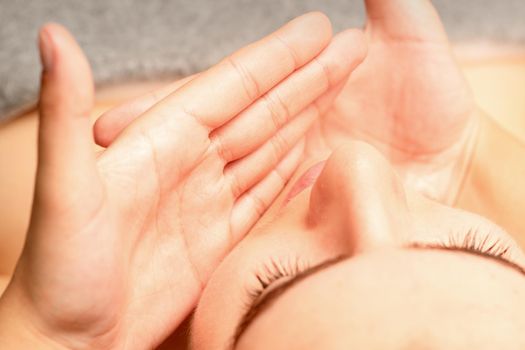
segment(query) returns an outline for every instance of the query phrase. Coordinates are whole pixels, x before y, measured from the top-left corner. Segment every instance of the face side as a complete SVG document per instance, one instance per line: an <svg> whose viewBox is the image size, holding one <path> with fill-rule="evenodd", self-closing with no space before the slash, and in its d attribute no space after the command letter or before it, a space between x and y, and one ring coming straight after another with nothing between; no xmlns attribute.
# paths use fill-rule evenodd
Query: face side
<svg viewBox="0 0 525 350"><path fill-rule="evenodd" d="M383 159L368 148L364 150L354 147L332 155L313 189L302 192L283 207L286 195L298 177L317 160L304 165L274 205L259 223L222 263L211 278L203 294L196 312L192 329L193 349L226 348L230 343L239 321L246 312L250 303L249 292L260 284L256 277L270 265L276 263L285 269L291 265L312 266L340 255L361 256L377 251L400 250L408 242L432 242L449 240L452 231L455 238L460 237L474 227L483 235L490 233L490 240L508 239L504 232L491 223L474 215L438 205L405 191L396 176ZM519 256L519 247L511 250Z"/></svg>

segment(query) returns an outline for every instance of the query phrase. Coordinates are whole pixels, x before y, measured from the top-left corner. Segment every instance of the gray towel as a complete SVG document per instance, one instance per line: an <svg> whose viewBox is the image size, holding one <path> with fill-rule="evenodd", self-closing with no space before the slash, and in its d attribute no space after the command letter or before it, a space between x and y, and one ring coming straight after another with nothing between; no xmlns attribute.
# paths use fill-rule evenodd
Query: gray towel
<svg viewBox="0 0 525 350"><path fill-rule="evenodd" d="M21 110L35 103L40 69L35 42L38 28L45 22L55 21L63 24L71 30L85 50L93 67L97 86L133 81L180 77L205 69L230 52L272 31L293 17L312 10L320 10L328 14L337 30L352 26L361 26L364 18L364 8L361 0L128 0L0 0L0 120L6 120ZM490 42L513 43L525 43L525 2L521 0L435 0L435 4L443 17L447 30L454 41L486 40Z"/></svg>

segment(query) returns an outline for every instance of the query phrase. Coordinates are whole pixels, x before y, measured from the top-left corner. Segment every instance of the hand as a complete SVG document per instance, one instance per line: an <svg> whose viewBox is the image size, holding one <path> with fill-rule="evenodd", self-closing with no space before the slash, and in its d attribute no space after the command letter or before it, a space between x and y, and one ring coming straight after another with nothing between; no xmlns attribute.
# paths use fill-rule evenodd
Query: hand
<svg viewBox="0 0 525 350"><path fill-rule="evenodd" d="M39 157L33 209L26 244L12 281L0 302L0 342L7 342L13 334L2 330L8 313L16 315L25 329L32 329L39 337L70 348L151 348L159 344L192 310L208 277L221 260L243 236L291 175L302 154L302 136L335 95L336 87L364 57L364 50L354 52L353 47L364 47L362 35L356 31L346 31L331 40L331 29L326 17L313 13L295 20L268 37L239 51L166 97L124 129L105 151L97 157L92 150L91 126L88 117L93 100L92 79L88 63L72 37L61 27L52 24L41 32L41 53L44 65L40 102Z"/></svg>
<svg viewBox="0 0 525 350"><path fill-rule="evenodd" d="M369 44L369 51L366 59L352 75L331 109L321 121L308 141L308 151L317 151L323 148L334 149L342 141L350 136L361 139L376 146L396 167L408 185L433 198L450 203L454 202L470 155L477 124L477 109L467 85L454 59L445 33L437 13L428 0L366 0L367 20L365 33Z"/></svg>
<svg viewBox="0 0 525 350"><path fill-rule="evenodd" d="M306 152L311 155L327 154L350 137L364 140L374 145L392 162L402 176L407 185L432 198L451 205L455 200L471 155L479 118L478 111L470 91L452 54L445 32L438 16L429 0L400 0L394 1L366 0L368 18L365 31L369 44L369 51L366 59L352 75L331 109L314 125L307 138ZM133 119L186 81L169 86L120 107L101 118L95 129L96 140L101 146L109 145L121 129Z"/></svg>

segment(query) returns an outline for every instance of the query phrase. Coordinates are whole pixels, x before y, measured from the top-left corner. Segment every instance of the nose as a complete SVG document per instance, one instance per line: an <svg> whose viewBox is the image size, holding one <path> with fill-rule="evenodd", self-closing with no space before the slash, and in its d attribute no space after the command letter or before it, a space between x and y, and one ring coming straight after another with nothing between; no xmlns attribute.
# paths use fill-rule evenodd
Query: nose
<svg viewBox="0 0 525 350"><path fill-rule="evenodd" d="M308 221L310 225L327 236L340 238L337 244L344 244L346 251L351 254L361 253L369 250L394 246L406 232L409 228L410 221L406 198L402 183L388 161L375 149L366 143L354 141L342 146L336 150L328 160L311 193L308 215Z"/></svg>

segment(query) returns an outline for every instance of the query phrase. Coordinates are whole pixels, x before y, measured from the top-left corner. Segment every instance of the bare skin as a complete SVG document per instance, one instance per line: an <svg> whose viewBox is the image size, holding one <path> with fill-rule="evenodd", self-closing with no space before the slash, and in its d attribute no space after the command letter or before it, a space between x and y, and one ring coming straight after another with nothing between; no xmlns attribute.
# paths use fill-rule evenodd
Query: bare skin
<svg viewBox="0 0 525 350"><path fill-rule="evenodd" d="M430 347L452 349L520 349L525 343L522 330L525 325L525 262L523 252L507 233L486 219L473 214L443 206L405 188L390 164L375 150L366 144L352 142L340 148L330 157L313 186L290 199L295 184L317 159L310 160L297 173L282 195L254 229L232 252L217 269L206 287L196 312L191 335L193 349L230 349L233 343L236 349L340 349L344 348L389 349L418 349ZM310 268L343 256L341 261L319 269L273 296L273 291ZM254 305L262 303L261 298L271 299L241 327L242 319ZM492 253L507 259L502 261L489 254L493 243ZM217 322L217 315L221 315L221 323Z"/></svg>
<svg viewBox="0 0 525 350"><path fill-rule="evenodd" d="M0 339L2 347L17 348L39 347L92 348L151 348L156 346L184 321L195 305L207 280L219 262L243 236L266 208L251 197L255 196L270 204L292 174L301 157L304 145L300 140L326 104L333 100L334 86L345 78L364 59L365 51L349 50L354 47L364 47L362 34L355 30L343 32L332 39L330 23L323 14L310 13L291 22L273 34L234 54L170 95L128 126L109 147L99 154L93 153L90 114L93 98L91 71L83 53L68 32L58 25L48 25L40 33L40 49L44 68L41 87L37 177L30 225L24 249L11 282L0 300ZM260 124L256 137L238 131L236 122L246 118ZM276 120L278 108L288 112ZM307 90L297 88L305 85L313 87Z"/></svg>
<svg viewBox="0 0 525 350"><path fill-rule="evenodd" d="M333 107L318 121L307 140L307 151L328 154L349 137L361 139L375 146L391 161L408 185L426 195L447 204L454 203L472 151L471 146L477 130L478 110L470 91L452 54L451 48L439 17L429 0L401 0L393 2L378 0L366 0L367 20L365 31L369 49L366 59L345 84ZM105 114L98 122L94 130L100 145L107 145L127 123L136 117L133 107L140 111L145 110L155 102L153 98L144 98ZM171 90L169 86L157 92L158 99L164 96Z"/></svg>
<svg viewBox="0 0 525 350"><path fill-rule="evenodd" d="M239 341L237 349L310 349L314 348L333 349L361 348L402 350L407 349L495 349L519 350L525 346L525 339L522 332L525 322L523 317L525 290L524 276L502 265L493 263L483 258L445 252L405 251L401 250L360 255L316 274L289 289L255 320ZM270 333L273 337L263 336Z"/></svg>
<svg viewBox="0 0 525 350"><path fill-rule="evenodd" d="M446 205L453 205L482 214L495 221L516 237L520 243L525 242L525 223L514 209L522 206L525 193L519 186L507 186L520 180L525 172L525 164L519 160L525 146L509 133L504 132L487 118L477 105L454 57L441 21L430 0L401 0L393 2L380 0L366 0L367 20L365 31L368 41L368 56L343 87L332 108L315 123L306 140L306 154L326 157L349 138L362 140L375 146L394 166L407 186ZM146 96L123 105L101 117L95 130L102 145L109 144L121 128L154 103L152 96ZM505 164L513 164L512 168L503 164L508 172L495 174L489 178L485 175L498 168L491 165L492 160L505 159ZM177 87L168 86L156 92L160 98ZM501 146L493 147L494 142Z"/></svg>
<svg viewBox="0 0 525 350"><path fill-rule="evenodd" d="M470 141L475 129L472 125L476 125L476 113L455 113L458 111L469 110L470 103L466 104L467 108L463 109L464 106L459 102L468 102L468 94L462 95L462 88L457 90L461 93L453 94L456 97L451 100L441 101L443 106L453 106L460 107L456 110L442 111L445 112L450 112L449 118L438 118L434 116L428 120L420 119L424 116L429 116L425 113L418 114L413 118L407 118L406 124L402 124L392 127L392 125L387 122L389 118L403 120L404 114L402 113L398 114L394 112L391 116L386 112L387 118L385 120L385 113L379 113L376 115L381 115L382 120L376 123L371 122L368 120L362 120L356 124L352 130L366 130L362 134L353 132L343 132L342 136L339 120L344 120L346 112L352 111L352 108L359 102L364 100L362 99L358 99L350 104L351 109L347 103L347 105L343 104L353 100L351 99L358 94L353 94L350 96L346 95L344 102L341 102L342 108L342 112L339 116L331 113L325 114L327 117L321 121L319 126L311 133L307 139L307 145L309 145L307 155L319 155L337 149L344 139L348 139L349 136L354 136L363 137L380 149L396 166L396 170L403 176L404 183L432 197L438 198L445 202L449 201L450 196L455 197L458 188L456 184L451 183L451 179L458 177L462 178L465 172L464 164L466 160L470 159L471 152L469 150ZM356 250L356 246L348 246L348 251L344 252L350 254L368 252L367 243L366 241L374 236L374 231L380 239L382 235L388 238L389 234L388 230L384 231L377 229L386 227L379 222L378 227L373 228L378 230L366 230L368 223L365 221L373 221L369 218L363 222L356 220L357 224L361 223L364 226L354 227L355 238L362 234L361 231L365 232L362 237L359 238L357 246L360 249ZM376 3L374 6L373 1L368 2L369 13L371 16L371 23L378 19L380 25L376 25L375 28L380 28L379 34L383 29L388 31L385 33L393 34L389 30L396 26L389 26L381 22L386 20L380 16L383 14L400 14L391 9L387 11ZM247 215L243 215L233 216L235 222L235 218L237 218L240 227L239 231L244 233L251 227L251 223L255 222L254 218L258 219L266 207L271 203L271 198L266 201L262 201L263 205L258 205L253 216ZM415 90L409 93L409 95L426 91L419 86L415 85L419 80L412 81L410 78L404 77L408 79L401 80L406 81L408 85L400 88L395 84L384 84L390 86L394 86L394 90L389 92L396 96L396 100L402 100L399 96L405 95L410 89L411 86ZM504 237L506 241L508 237L498 229L489 223L484 222L482 219L472 217L466 216L459 216L463 219L458 221L463 223L470 222L476 223L480 220L487 226L498 233L491 237ZM425 13L432 15L433 13L431 8L428 8L429 4L421 5L425 2L411 2L407 1L402 3L408 7L399 6L400 8L409 9L415 9L410 6L427 6L426 10L422 7L419 8L421 12L415 11L420 14ZM429 134L425 134L425 132L421 132L421 126L423 126L423 131L427 126L429 130L447 130L448 134L444 133L430 139L434 143L428 144L425 141L429 139ZM107 142L107 145L118 149L119 141L114 139L106 140L104 142L104 137L97 134L96 138L99 143ZM441 48L448 47L448 45L441 42L442 38L438 36L422 36L417 40L437 40L437 46L441 46ZM375 124L376 126L382 126L386 125L386 130L376 129L375 130L379 130L377 135L373 135L369 137L371 135L365 135L367 130L365 129ZM380 210L371 210L379 208L373 205L370 212L375 213L380 219L384 218L379 214L383 213L388 220L388 212L393 212L393 207L387 212L383 212ZM385 40L384 36L379 35L380 41L393 47L400 43L395 40ZM444 67L454 68L453 60L444 59L443 66ZM416 203L426 203L428 204L415 205L415 208L426 207L424 206L434 207L423 200L415 200ZM122 130L117 128L117 132L113 134L113 137L126 137L126 132L122 133ZM398 143L400 140L404 142L408 140L410 143L408 148L399 147ZM430 223L436 225L438 228L435 233L439 233L439 225L443 220L430 220ZM421 225L424 227L429 227L429 223L422 219L420 223L417 218L418 223L413 225L416 226ZM395 248L401 248L395 244L390 245L378 240L379 245L383 246L387 246ZM269 192L265 191L250 191L251 195L255 194L260 195ZM384 99L378 102L378 106L389 106ZM358 45L348 46L348 51L353 53ZM376 37L374 34L373 30L369 32L373 44ZM507 282L507 285L503 284L503 292L508 291L509 284ZM429 95L435 96L440 96L438 91L433 91ZM440 57L439 52L431 52L433 57ZM397 192L402 185L399 184L393 187L395 188L394 192ZM418 232L410 229L408 233L403 234L409 236L413 233ZM475 270L479 269L479 264L470 267L471 270ZM392 57L396 55L391 56L385 55L385 51L382 51L382 53L379 57ZM223 130L216 132L215 135L224 136ZM438 121L445 124L433 125L426 125ZM361 116L360 111L349 113L348 116L355 112L357 116ZM344 88L343 92L348 88L352 84L350 79L350 83ZM397 270L400 274L403 270L403 267L400 263L401 267ZM415 131L410 129L413 124L417 126ZM414 136L420 136L422 135L426 137L423 139L419 139ZM394 75L394 81L401 77L398 75ZM371 158L375 157L373 153L367 153ZM387 258L391 258L393 263L395 256L387 256ZM216 264L211 264L211 271L215 268ZM477 305L485 305L481 299ZM366 163L368 156L365 156L362 161ZM122 125L127 126L127 123L123 123L119 121L121 128ZM428 107L428 104L422 104L421 108ZM330 255L334 252L327 250L326 253ZM369 111L371 116L375 115L374 111ZM401 223L400 227L404 229L407 227ZM359 241L362 239L365 243L363 247L359 246L364 242ZM332 137L326 138L326 136L331 134L335 135ZM208 276L211 272L204 272L204 275ZM347 120L344 124L348 123L349 126L352 122ZM377 96L384 98L383 94L377 94ZM415 212L419 214L423 213L416 209ZM393 227L397 227L395 223L389 222L388 224L394 224ZM388 66L388 62L382 62L382 64ZM338 123L333 123L334 119L338 119ZM518 294L521 293L519 288L520 284L518 284ZM259 164L265 162L259 162L260 158L257 162L252 162ZM458 84L457 87L465 87L461 84ZM336 115L336 118L331 118L330 115ZM243 157L237 154L232 157ZM366 101L369 105L373 105L370 101ZM503 273L497 272L495 273L501 276ZM157 112L162 108L156 107ZM325 122L332 121L332 123L327 123L325 127ZM379 172L386 170L382 167ZM431 16L424 20L431 20ZM381 198L382 203L386 198ZM417 76L421 76L421 72L419 72ZM170 92L174 89L179 89L179 87L173 88ZM395 111L395 107L389 111ZM133 119L135 119L137 115L133 115ZM306 158L306 162L308 162L310 158ZM269 222L262 220L264 224ZM373 71L375 70L371 69L368 74ZM414 110L420 111L418 107ZM321 145L324 147L317 147L317 145ZM395 232L394 235L399 234L399 232ZM437 257L434 261L440 260ZM405 41L405 37L400 41ZM429 74L433 72L425 71ZM388 76L387 71L384 76ZM333 90L337 90L335 85ZM420 96L424 101L424 96ZM102 129L95 129L98 130L104 130L103 126ZM404 132L399 133L399 129ZM293 138L289 139L285 138L287 140L293 140ZM400 217L403 217L403 213L401 213ZM519 255L522 253L516 253L515 255ZM413 274L417 277L417 272ZM517 322L522 322L520 318ZM194 341L198 344L198 339ZM448 73L453 72L450 69ZM295 159L297 163L299 158ZM352 161L348 161L347 163L352 163ZM291 170L289 174L294 173ZM516 252L517 248L512 250ZM388 264L389 260L387 259L386 263ZM393 135L392 140L389 138ZM410 21L406 22L410 25ZM401 33L393 33L397 35ZM389 35L389 39L393 39ZM402 69L400 73L404 73ZM116 142L116 146L114 146L114 142ZM313 149L313 153L309 152ZM353 151L349 151L351 155ZM284 182L280 182L282 186ZM271 193L276 194L276 192L270 192ZM394 204L397 200L393 200ZM393 243L389 239L389 243ZM450 298L454 298L453 294ZM394 39L397 39L394 34ZM242 220L247 217L247 220ZM360 185L355 187L362 187ZM339 140L335 137L338 136ZM234 148L235 152L238 151ZM387 202L390 200L388 197ZM380 15L377 17L374 15ZM393 70L389 70L391 73ZM199 78L193 78L198 80ZM331 140L337 140L334 142ZM395 94L397 91L398 95ZM182 88L184 91L184 86ZM355 116L351 118L356 118Z"/></svg>

